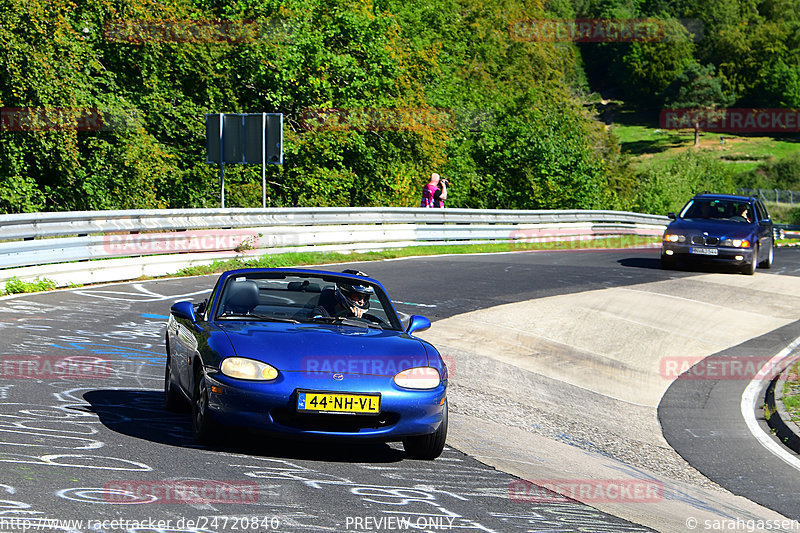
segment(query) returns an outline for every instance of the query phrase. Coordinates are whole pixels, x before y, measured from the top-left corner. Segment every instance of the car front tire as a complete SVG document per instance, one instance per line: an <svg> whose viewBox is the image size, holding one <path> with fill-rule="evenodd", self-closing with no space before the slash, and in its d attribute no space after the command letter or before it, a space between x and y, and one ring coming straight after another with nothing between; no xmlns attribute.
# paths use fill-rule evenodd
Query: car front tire
<svg viewBox="0 0 800 533"><path fill-rule="evenodd" d="M166 410L176 412L183 410L184 406L184 403L181 398L172 381L171 362L171 357L168 356L166 362L164 388L164 406Z"/></svg>
<svg viewBox="0 0 800 533"><path fill-rule="evenodd" d="M745 265L742 271L744 274L751 275L755 273L758 261L759 248L757 245L754 250L752 259L749 263Z"/></svg>
<svg viewBox="0 0 800 533"><path fill-rule="evenodd" d="M201 369L196 373L194 388L192 406L192 427L195 440L203 444L215 444L218 434L215 422L212 420L209 407L209 400L208 385L203 370Z"/></svg>
<svg viewBox="0 0 800 533"><path fill-rule="evenodd" d="M771 241L769 247L769 252L767 258L758 265L762 268L769 269L772 267L774 259L774 241Z"/></svg>
<svg viewBox="0 0 800 533"><path fill-rule="evenodd" d="M445 402L443 412L442 421L438 429L433 434L404 438L403 443L407 455L416 459L433 460L440 456L443 450L446 439L448 424L448 409L447 402Z"/></svg>

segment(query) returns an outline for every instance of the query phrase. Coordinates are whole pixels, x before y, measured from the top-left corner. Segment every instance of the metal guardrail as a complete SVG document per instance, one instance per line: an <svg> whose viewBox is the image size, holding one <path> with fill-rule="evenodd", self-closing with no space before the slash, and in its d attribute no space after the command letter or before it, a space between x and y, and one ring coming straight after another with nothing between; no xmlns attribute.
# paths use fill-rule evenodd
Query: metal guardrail
<svg viewBox="0 0 800 533"><path fill-rule="evenodd" d="M521 231L542 225L584 224L573 228L575 234L586 234L585 224L626 225L664 226L667 217L610 211L535 211L397 208L298 208L294 209L234 209L160 210L40 213L0 216L0 254L0 268L4 268L105 258L196 252L242 251L290 247L338 244L449 241L507 241L527 238ZM570 233L561 228L557 233L566 235ZM597 226L597 232L602 233L605 226ZM636 233L632 226L627 232Z"/></svg>
<svg viewBox="0 0 800 533"><path fill-rule="evenodd" d="M0 282L9 279L18 271L28 277L45 276L57 271L68 278L67 272L79 272L79 266L65 263L117 258L131 265L136 257L144 270L150 264L176 264L235 257L242 255L299 251L338 251L371 250L429 244L512 242L523 244L536 241L581 240L622 234L656 236L661 234L668 221L667 217L627 212L574 210L540 211L401 208L301 208L145 210L42 213L0 215ZM112 260L87 263L96 271Z"/></svg>
<svg viewBox="0 0 800 533"><path fill-rule="evenodd" d="M774 227L775 239L800 239L800 225L793 225L775 224Z"/></svg>
<svg viewBox="0 0 800 533"><path fill-rule="evenodd" d="M0 215L0 240L37 238L117 232L170 231L196 229L256 227L261 226L304 226L342 224L377 224L400 223L435 224L449 223L458 224L526 224L584 222L600 222L646 224L663 224L668 220L664 216L612 211L560 210L527 211L509 210L444 209L364 207L360 208L300 208L224 209L147 210L36 213Z"/></svg>

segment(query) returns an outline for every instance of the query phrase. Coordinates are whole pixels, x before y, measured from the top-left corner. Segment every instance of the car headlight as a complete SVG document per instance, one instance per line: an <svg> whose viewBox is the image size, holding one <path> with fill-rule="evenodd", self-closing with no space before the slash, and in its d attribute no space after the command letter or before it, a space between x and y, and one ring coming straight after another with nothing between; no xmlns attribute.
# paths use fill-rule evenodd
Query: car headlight
<svg viewBox="0 0 800 533"><path fill-rule="evenodd" d="M238 357L230 357L223 360L220 369L225 376L241 379L251 380L270 381L278 378L278 371L273 367L265 363L250 359Z"/></svg>
<svg viewBox="0 0 800 533"><path fill-rule="evenodd" d="M395 375L394 380L397 385L404 388L417 389L432 389L438 386L441 382L441 378L438 370L432 367L416 367L402 371Z"/></svg>
<svg viewBox="0 0 800 533"><path fill-rule="evenodd" d="M745 239L726 239L722 241L722 245L724 246L742 248L750 248L750 242Z"/></svg>
<svg viewBox="0 0 800 533"><path fill-rule="evenodd" d="M686 237L683 235L675 234L671 234L665 233L663 239L668 242L674 242L672 243L678 242L682 243L686 241Z"/></svg>

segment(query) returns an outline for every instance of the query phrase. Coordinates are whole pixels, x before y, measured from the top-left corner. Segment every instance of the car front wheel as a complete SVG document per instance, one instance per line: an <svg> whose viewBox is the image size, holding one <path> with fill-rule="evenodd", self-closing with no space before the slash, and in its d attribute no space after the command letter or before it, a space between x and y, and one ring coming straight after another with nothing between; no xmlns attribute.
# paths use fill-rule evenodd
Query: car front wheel
<svg viewBox="0 0 800 533"><path fill-rule="evenodd" d="M181 398L172 381L171 362L171 357L168 357L166 362L164 388L164 406L167 410L176 412L181 410L184 406L184 403Z"/></svg>
<svg viewBox="0 0 800 533"><path fill-rule="evenodd" d="M755 273L758 261L759 248L757 245L753 251L753 255L752 259L749 263L744 266L742 272L748 275L752 275Z"/></svg>
<svg viewBox="0 0 800 533"><path fill-rule="evenodd" d="M766 259L760 263L759 267L763 268L768 269L772 267L774 259L774 241L771 241L769 247L769 251Z"/></svg>
<svg viewBox="0 0 800 533"><path fill-rule="evenodd" d="M406 454L413 458L420 459L431 460L440 456L443 450L446 439L448 424L448 409L447 404L445 401L443 412L442 421L438 429L433 434L404 438L403 443Z"/></svg>
<svg viewBox="0 0 800 533"><path fill-rule="evenodd" d="M217 434L216 425L211 418L209 406L209 400L208 385L203 370L199 369L195 378L192 406L192 427L194 436L197 441L204 444L210 444L215 442Z"/></svg>

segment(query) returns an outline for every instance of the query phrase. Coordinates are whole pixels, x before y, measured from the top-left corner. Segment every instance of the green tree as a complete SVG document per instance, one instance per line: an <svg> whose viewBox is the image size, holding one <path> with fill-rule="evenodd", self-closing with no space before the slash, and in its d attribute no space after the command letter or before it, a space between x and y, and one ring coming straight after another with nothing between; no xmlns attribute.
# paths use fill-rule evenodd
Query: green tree
<svg viewBox="0 0 800 533"><path fill-rule="evenodd" d="M777 57L765 65L760 73L758 82L755 86L754 94L750 99L753 106L771 108L775 107L788 108L800 108L800 65L787 65L782 58Z"/></svg>
<svg viewBox="0 0 800 533"><path fill-rule="evenodd" d="M671 108L690 110L691 121L694 127L695 133L694 145L699 147L700 126L702 122L709 122L719 119L724 113L724 108L733 102L734 98L725 94L722 88L722 79L716 76L716 68L710 64L704 67L696 63L691 63L667 90L666 104Z"/></svg>
<svg viewBox="0 0 800 533"><path fill-rule="evenodd" d="M688 31L677 19L666 18L659 21L663 32L663 37L653 41L637 42L631 43L623 57L621 72L624 82L625 94L636 102L646 102L650 105L657 106L661 103L653 100L653 95L661 94L693 61L694 44Z"/></svg>
<svg viewBox="0 0 800 533"><path fill-rule="evenodd" d="M666 165L647 167L640 172L638 181L635 208L638 212L664 214L671 211L676 212L694 195L706 191L718 193L735 193L735 188L732 169L709 153L688 150Z"/></svg>

